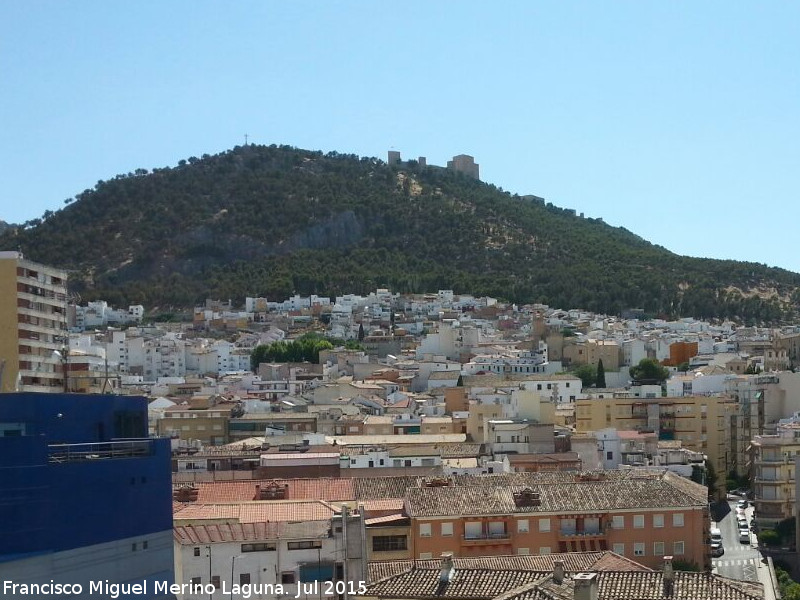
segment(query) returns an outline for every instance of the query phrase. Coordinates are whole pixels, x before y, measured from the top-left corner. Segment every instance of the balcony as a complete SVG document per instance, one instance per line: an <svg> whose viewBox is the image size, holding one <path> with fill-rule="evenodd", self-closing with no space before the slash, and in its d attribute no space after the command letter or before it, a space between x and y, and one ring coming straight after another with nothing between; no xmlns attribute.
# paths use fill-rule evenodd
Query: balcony
<svg viewBox="0 0 800 600"><path fill-rule="evenodd" d="M769 504L775 504L784 503L788 501L784 498L768 498L756 497L753 504L756 504L757 510L757 514L761 514L761 512L758 508L758 504L762 503Z"/></svg>
<svg viewBox="0 0 800 600"><path fill-rule="evenodd" d="M591 529L582 531L562 530L559 531L559 541L589 540L602 539L606 537L606 531L602 529Z"/></svg>
<svg viewBox="0 0 800 600"><path fill-rule="evenodd" d="M472 546L475 545L510 544L511 537L509 532L492 533L484 532L478 535L463 535L463 544Z"/></svg>
<svg viewBox="0 0 800 600"><path fill-rule="evenodd" d="M755 463L758 464L777 464L789 462L789 457L779 456L760 456L756 458Z"/></svg>
<svg viewBox="0 0 800 600"><path fill-rule="evenodd" d="M153 455L154 451L153 440L147 439L130 440L110 442L75 444L53 444L48 446L48 462L57 464L71 462L105 460L111 459L134 458Z"/></svg>

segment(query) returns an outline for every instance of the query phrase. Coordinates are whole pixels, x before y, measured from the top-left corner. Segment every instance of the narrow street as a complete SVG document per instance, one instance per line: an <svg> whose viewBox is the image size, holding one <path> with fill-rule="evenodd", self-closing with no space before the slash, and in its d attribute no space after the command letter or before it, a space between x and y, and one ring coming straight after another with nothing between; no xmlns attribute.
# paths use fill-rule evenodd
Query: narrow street
<svg viewBox="0 0 800 600"><path fill-rule="evenodd" d="M713 559L712 564L714 573L727 577L743 580L758 581L757 569L762 557L756 546L757 542L756 536L751 532L750 537L750 543L740 543L736 515L736 501L729 501L729 511L716 522L712 523L712 527L718 527L722 532L724 552L723 556ZM745 511L749 524L752 518L753 509L751 505Z"/></svg>

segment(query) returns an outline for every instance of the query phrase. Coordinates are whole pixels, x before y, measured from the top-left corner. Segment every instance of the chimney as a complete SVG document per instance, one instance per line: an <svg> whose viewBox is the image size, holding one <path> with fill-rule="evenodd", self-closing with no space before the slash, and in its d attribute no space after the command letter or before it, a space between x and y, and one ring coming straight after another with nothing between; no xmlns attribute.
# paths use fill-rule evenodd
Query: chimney
<svg viewBox="0 0 800 600"><path fill-rule="evenodd" d="M573 576L574 590L574 600L598 600L599 591L599 587L596 573L579 573Z"/></svg>
<svg viewBox="0 0 800 600"><path fill-rule="evenodd" d="M440 575L440 584L445 584L450 582L455 572L453 560L453 552L445 552L441 554L442 561Z"/></svg>
<svg viewBox="0 0 800 600"><path fill-rule="evenodd" d="M663 587L664 597L669 598L673 597L674 583L674 572L672 562L673 556L664 556L664 562L662 578L663 580Z"/></svg>
<svg viewBox="0 0 800 600"><path fill-rule="evenodd" d="M553 567L553 579L554 583L560 585L564 582L565 574L564 568L564 564L563 560L558 559L554 560Z"/></svg>

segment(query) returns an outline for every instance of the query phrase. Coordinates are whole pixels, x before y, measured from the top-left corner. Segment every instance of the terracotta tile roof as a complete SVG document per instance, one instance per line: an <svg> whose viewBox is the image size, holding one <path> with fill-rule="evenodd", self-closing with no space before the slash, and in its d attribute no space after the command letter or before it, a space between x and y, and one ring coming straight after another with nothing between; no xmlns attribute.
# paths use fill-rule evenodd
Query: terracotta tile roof
<svg viewBox="0 0 800 600"><path fill-rule="evenodd" d="M597 569L597 565L606 557L626 560L622 557L609 551L603 552L584 552L558 553L547 555L510 555L467 557L453 557L454 565L457 570L466 568L499 570L548 571L552 570L554 561L561 560L567 572L577 572ZM409 570L415 566L422 568L439 568L441 564L441 558L426 560L415 560L373 561L368 563L368 575L370 581L374 581ZM626 561L630 569L639 570L651 570L646 567L632 561Z"/></svg>
<svg viewBox="0 0 800 600"><path fill-rule="evenodd" d="M404 515L400 513L396 513L398 514L393 514L365 519L365 526L369 526L390 523L400 523L405 522L405 524L409 524L409 519Z"/></svg>
<svg viewBox="0 0 800 600"><path fill-rule="evenodd" d="M194 484L198 491L197 503L204 504L251 501L256 499L256 485L264 487L273 483L282 487L288 485L285 500L310 500L343 501L356 499L351 478L322 478L320 479L291 479L251 480L231 482L211 482Z"/></svg>
<svg viewBox="0 0 800 600"><path fill-rule="evenodd" d="M330 527L330 521L306 521L301 523L257 522L253 523L240 523L234 522L203 524L177 525L174 528L174 538L178 543L186 545L204 544L237 541L249 541L260 540L324 538L329 537Z"/></svg>
<svg viewBox="0 0 800 600"><path fill-rule="evenodd" d="M574 473L557 474L571 477L550 477L551 473L505 474L497 477L454 477L456 485L428 488L424 487L408 489L405 497L408 514L414 517L453 515L479 515L542 512L553 513L595 512L631 508L661 508L706 506L705 487L702 500L697 495L696 484L680 477L622 477L614 476L606 478ZM536 506L517 506L512 495L526 487L539 494L541 502ZM508 475L523 475L528 477L512 477Z"/></svg>
<svg viewBox="0 0 800 600"><path fill-rule="evenodd" d="M555 583L551 570L500 569L464 566L461 559L454 559L454 569L448 582L440 582L440 561L421 561L397 573L375 580L369 584L365 595L380 598L405 599L423 599L444 598L482 600L573 600L575 573L565 564L566 577L562 583ZM666 596L663 572L649 570L599 571L595 571L598 588L598 600L664 600L761 600L765 597L762 584L729 579L708 573L675 572L671 593ZM370 576L375 571L370 564Z"/></svg>
<svg viewBox="0 0 800 600"><path fill-rule="evenodd" d="M249 502L225 504L186 504L173 514L173 519L176 524L188 524L193 521L216 520L233 520L241 523L272 522L292 522L315 521L330 519L332 515L338 512L336 508L322 501L297 502L269 501Z"/></svg>
<svg viewBox="0 0 800 600"><path fill-rule="evenodd" d="M482 444L478 443L445 443L441 444L437 444L443 458L468 458L480 456L482 453Z"/></svg>
<svg viewBox="0 0 800 600"><path fill-rule="evenodd" d="M417 487L417 483L420 478L415 476L396 476L394 477L371 477L355 478L351 479L355 493L355 499L360 501L390 499L404 499L407 488L412 487Z"/></svg>
<svg viewBox="0 0 800 600"><path fill-rule="evenodd" d="M411 599L444 598L471 599L490 599L502 591L514 589L532 581L544 580L547 576L541 573L515 570L501 571L486 569L456 569L452 579L446 584L440 583L440 568L438 564L432 568L416 567L370 584L365 595L381 598L407 598Z"/></svg>
<svg viewBox="0 0 800 600"><path fill-rule="evenodd" d="M401 498L396 499L392 498L382 499L368 500L363 502L364 509L367 514L376 512L389 511L398 511L403 509L404 505L404 500Z"/></svg>

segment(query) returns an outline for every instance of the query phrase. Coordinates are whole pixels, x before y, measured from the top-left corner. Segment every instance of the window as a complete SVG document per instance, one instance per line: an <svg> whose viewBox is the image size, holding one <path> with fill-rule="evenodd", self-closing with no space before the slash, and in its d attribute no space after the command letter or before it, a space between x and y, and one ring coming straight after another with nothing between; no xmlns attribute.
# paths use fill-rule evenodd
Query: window
<svg viewBox="0 0 800 600"><path fill-rule="evenodd" d="M244 553L253 552L272 551L276 551L276 543L250 543L246 544L241 544L241 552Z"/></svg>
<svg viewBox="0 0 800 600"><path fill-rule="evenodd" d="M131 549L133 552L137 551L137 544L135 541L132 545Z"/></svg>
<svg viewBox="0 0 800 600"><path fill-rule="evenodd" d="M633 522L633 524L634 528L643 528L644 526L644 515L634 515Z"/></svg>
<svg viewBox="0 0 800 600"><path fill-rule="evenodd" d="M488 523L488 532L490 537L495 538L502 538L507 537L505 522L501 521L494 521Z"/></svg>
<svg viewBox="0 0 800 600"><path fill-rule="evenodd" d="M539 554L542 555L549 555L551 552L551 548L549 547L540 547L539 550Z"/></svg>
<svg viewBox="0 0 800 600"><path fill-rule="evenodd" d="M191 579L191 585L194 586L200 586L202 583L201 577L194 577L192 578Z"/></svg>
<svg viewBox="0 0 800 600"><path fill-rule="evenodd" d="M288 584L295 584L295 573L290 571L286 571L281 573L281 584L285 585Z"/></svg>
<svg viewBox="0 0 800 600"><path fill-rule="evenodd" d="M551 527L550 520L549 518L541 518L543 519L539 519L539 531L542 532L549 532L551 531Z"/></svg>
<svg viewBox="0 0 800 600"><path fill-rule="evenodd" d="M220 587L220 576L216 575L215 575L211 577L211 583L214 587L215 589L219 589Z"/></svg>
<svg viewBox="0 0 800 600"><path fill-rule="evenodd" d="M420 553L419 558L422 560L431 559L432 557L432 553L428 552L424 552L426 553Z"/></svg>
<svg viewBox="0 0 800 600"><path fill-rule="evenodd" d="M241 573L239 577L239 581L240 585L247 585L251 583L251 578L249 573Z"/></svg>
<svg viewBox="0 0 800 600"><path fill-rule="evenodd" d="M673 543L673 555L678 556L680 556L684 554L684 542L682 541L678 541Z"/></svg>
<svg viewBox="0 0 800 600"><path fill-rule="evenodd" d="M683 527L684 525L684 514L682 513L674 513L672 516L672 521L673 527Z"/></svg>
<svg viewBox="0 0 800 600"><path fill-rule="evenodd" d="M430 537L431 535L431 524L429 523L421 523L420 526L420 536L423 537Z"/></svg>
<svg viewBox="0 0 800 600"><path fill-rule="evenodd" d="M529 555L530 553L530 549L528 548L518 548L517 553L519 555Z"/></svg>
<svg viewBox="0 0 800 600"><path fill-rule="evenodd" d="M607 456L607 460L613 460L613 451L607 451L606 456Z"/></svg>
<svg viewBox="0 0 800 600"><path fill-rule="evenodd" d="M664 542L654 542L653 548L653 552L654 556L664 556L665 552L665 546Z"/></svg>
<svg viewBox="0 0 800 600"><path fill-rule="evenodd" d="M322 547L322 541L299 541L297 542L288 542L287 547L288 550L296 550L313 549L317 549Z"/></svg>
<svg viewBox="0 0 800 600"><path fill-rule="evenodd" d="M485 536L483 536L483 527L481 522L465 522L465 531L464 535L465 539L480 539Z"/></svg>
<svg viewBox="0 0 800 600"><path fill-rule="evenodd" d="M449 537L453 535L453 522L446 522L441 524L441 536Z"/></svg>
<svg viewBox="0 0 800 600"><path fill-rule="evenodd" d="M148 541L143 541L142 544L142 549L144 550L148 549Z"/></svg>
<svg viewBox="0 0 800 600"><path fill-rule="evenodd" d="M634 543L634 556L644 556L645 554L645 544L643 543Z"/></svg>
<svg viewBox="0 0 800 600"><path fill-rule="evenodd" d="M663 528L664 526L664 515L662 514L657 514L653 515L653 527L656 528Z"/></svg>
<svg viewBox="0 0 800 600"><path fill-rule="evenodd" d="M526 519L522 519L517 521L517 532L520 533L527 533L529 530L529 521Z"/></svg>
<svg viewBox="0 0 800 600"><path fill-rule="evenodd" d="M625 544L621 543L617 543L613 544L613 552L620 555L624 556L625 552Z"/></svg>
<svg viewBox="0 0 800 600"><path fill-rule="evenodd" d="M381 552L382 551L402 551L407 549L407 537L404 535L388 535L386 536L376 536L372 538L372 547L373 551Z"/></svg>
<svg viewBox="0 0 800 600"><path fill-rule="evenodd" d="M200 555L200 549L199 547L195 547L193 550L193 554L195 557L199 557Z"/></svg>
<svg viewBox="0 0 800 600"><path fill-rule="evenodd" d="M625 525L625 519L624 515L614 515L612 518L612 527L615 529L624 529Z"/></svg>

